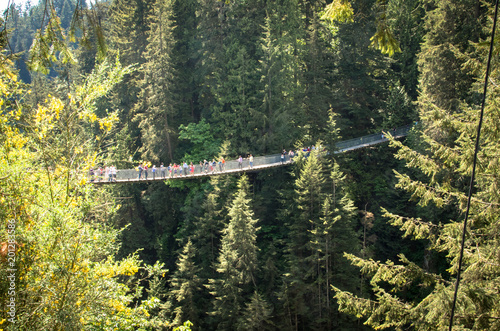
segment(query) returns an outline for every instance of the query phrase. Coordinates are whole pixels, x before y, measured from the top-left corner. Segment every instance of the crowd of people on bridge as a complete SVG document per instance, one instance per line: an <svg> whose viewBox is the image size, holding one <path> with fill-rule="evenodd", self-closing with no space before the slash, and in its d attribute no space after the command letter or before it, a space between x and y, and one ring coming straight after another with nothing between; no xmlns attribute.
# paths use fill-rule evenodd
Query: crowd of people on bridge
<svg viewBox="0 0 500 331"><path fill-rule="evenodd" d="M214 157L211 162L205 159L197 164L190 162L189 165L186 161L179 163L171 163L167 166L162 163L157 167L148 162L141 162L136 169L138 172L138 180L165 179L192 176L199 174L211 174L222 173L226 171L226 161L224 157L220 157L217 161ZM248 154L244 159L241 155L237 158L238 166L238 170L249 169L254 168L254 157L252 154ZM288 152L284 149L281 155L281 163L290 162L295 154L295 152L291 150ZM248 161L248 166L244 166L244 161Z"/></svg>
<svg viewBox="0 0 500 331"><path fill-rule="evenodd" d="M162 163L157 167L149 162L141 162L136 169L138 172L138 180L163 179L192 176L199 174L212 174L225 172L231 170L242 170L254 167L254 156L249 153L245 159L240 155L236 160L239 168L229 169L226 170L226 160L222 157L217 160L213 157L212 161L202 160L197 164L184 162L178 163L171 163L167 166ZM100 181L116 182L118 169L114 166L110 165L103 168L99 167L96 169L90 169L89 176L91 182ZM284 150L281 152L280 163L283 164L292 161L298 151L289 150L289 151ZM316 149L315 145L308 147L301 150L304 154L305 159L309 156L311 151ZM388 130L394 137L397 133L397 129ZM379 135L383 141L386 137L384 131ZM405 126L398 129L406 129L403 134L409 130ZM248 160L248 166L244 166L244 160ZM318 145L318 149L324 150L324 147ZM417 125L418 121L412 124ZM340 149L341 152L347 149ZM268 165L271 163L265 163Z"/></svg>
<svg viewBox="0 0 500 331"><path fill-rule="evenodd" d="M248 154L245 158L240 155L236 160L239 167L232 169L226 169L226 161L224 157L214 158L210 161L205 159L197 164L190 162L170 163L168 166L163 163L158 167L150 162L142 162L134 169L138 172L136 180L147 180L166 179L193 176L195 175L223 173L229 170L237 170L250 169L254 168L254 164L255 160L253 154ZM111 182L116 182L118 170L114 165L104 167L92 168L89 172L90 182L100 182L104 181ZM297 152L292 150L288 151L284 150L281 152L280 163L284 164L292 161ZM310 151L316 148L313 146L302 149L306 157L308 156Z"/></svg>
<svg viewBox="0 0 500 331"><path fill-rule="evenodd" d="M102 182L100 181L116 182L117 178L117 174L118 170L117 170L116 166L112 165L108 166L105 166L104 168L100 166L95 169L92 167L89 171L90 182Z"/></svg>
<svg viewBox="0 0 500 331"><path fill-rule="evenodd" d="M162 162L157 169L156 165L151 166L151 164L147 162L140 163L136 169L138 172L138 180L145 180L152 179L154 180L158 178L165 179L194 175L195 172L208 174L209 173L221 172L225 171L226 161L222 156L217 162L214 158L211 162L206 160L200 161L198 167L192 162L188 163L185 161L178 164L176 163L170 163L167 167Z"/></svg>

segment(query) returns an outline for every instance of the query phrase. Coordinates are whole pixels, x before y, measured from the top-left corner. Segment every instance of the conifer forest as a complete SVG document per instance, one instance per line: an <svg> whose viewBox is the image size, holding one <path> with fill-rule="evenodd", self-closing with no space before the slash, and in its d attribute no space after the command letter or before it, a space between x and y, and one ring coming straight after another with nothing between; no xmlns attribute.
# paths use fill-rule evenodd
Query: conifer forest
<svg viewBox="0 0 500 331"><path fill-rule="evenodd" d="M500 35L496 26L498 0L41 0L17 4L11 1L0 18L0 330L298 330L500 330ZM206 160L237 160L282 153L297 152L285 166L212 176L96 185L93 175L104 169L137 169L194 163L194 169ZM388 142L335 154L335 143L371 134L387 137ZM412 126L406 137L392 137L393 128Z"/></svg>

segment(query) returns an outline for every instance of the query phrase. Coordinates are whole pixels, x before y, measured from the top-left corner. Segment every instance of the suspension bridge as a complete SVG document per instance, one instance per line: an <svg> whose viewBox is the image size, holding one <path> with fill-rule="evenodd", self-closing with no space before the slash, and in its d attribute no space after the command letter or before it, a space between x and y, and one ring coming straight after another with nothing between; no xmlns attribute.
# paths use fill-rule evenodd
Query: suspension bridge
<svg viewBox="0 0 500 331"><path fill-rule="evenodd" d="M261 170L289 165L294 161L287 156L283 161L280 154L267 155L254 157L253 163L252 167L247 157L240 166L238 160L227 160L224 167L221 171L218 165L207 171L199 165L195 165L195 170L193 174L189 173L185 175L181 172L172 178L167 170L164 178L158 167L154 175L150 169L146 179L144 172L139 180L139 173L137 169L121 169L117 170L116 178L110 181L102 176L93 175L90 179L90 183L101 185L109 184L130 183L159 181L192 179L217 175L250 172L255 172ZM384 143L389 141L385 135L381 133L377 133L339 142L335 144L334 154L343 153ZM407 135L414 125L412 124L386 131L396 138L401 138Z"/></svg>

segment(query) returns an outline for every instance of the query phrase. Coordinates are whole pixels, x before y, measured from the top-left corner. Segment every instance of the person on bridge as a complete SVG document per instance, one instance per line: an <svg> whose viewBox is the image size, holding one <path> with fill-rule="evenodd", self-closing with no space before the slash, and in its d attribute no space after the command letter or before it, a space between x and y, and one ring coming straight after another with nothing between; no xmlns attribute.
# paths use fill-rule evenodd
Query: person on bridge
<svg viewBox="0 0 500 331"><path fill-rule="evenodd" d="M168 167L169 175L170 178L172 178L172 173L173 167L171 163L170 163Z"/></svg>
<svg viewBox="0 0 500 331"><path fill-rule="evenodd" d="M225 171L225 168L226 162L224 158L225 157L221 157L222 165L222 170Z"/></svg>
<svg viewBox="0 0 500 331"><path fill-rule="evenodd" d="M145 180L149 179L148 178L148 167L146 163L144 166L144 170Z"/></svg>
<svg viewBox="0 0 500 331"><path fill-rule="evenodd" d="M110 171L112 175L112 181L116 182L117 176L117 170L116 165L115 167L114 165L110 167Z"/></svg>
<svg viewBox="0 0 500 331"><path fill-rule="evenodd" d="M163 163L161 163L160 168L160 173L162 178L165 178L165 167Z"/></svg>
<svg viewBox="0 0 500 331"><path fill-rule="evenodd" d="M249 164L250 168L254 168L253 167L254 158L252 154L250 154L249 159Z"/></svg>
<svg viewBox="0 0 500 331"><path fill-rule="evenodd" d="M190 169L189 170L191 175L194 175L195 169L195 167L193 163L191 161L190 165Z"/></svg>
<svg viewBox="0 0 500 331"><path fill-rule="evenodd" d="M204 160L204 169L205 173L208 173L209 162L205 159Z"/></svg>
<svg viewBox="0 0 500 331"><path fill-rule="evenodd" d="M139 164L138 169L139 173L138 178L138 180L141 180L141 176L143 171L143 168L141 164ZM110 168L106 167L106 174L109 174L109 169Z"/></svg>
<svg viewBox="0 0 500 331"><path fill-rule="evenodd" d="M241 155L240 155L238 159L238 163L239 169L243 169L242 168L243 159Z"/></svg>
<svg viewBox="0 0 500 331"><path fill-rule="evenodd" d="M102 176L103 170L101 166L99 166L97 170L98 181L100 182L102 180Z"/></svg>
<svg viewBox="0 0 500 331"><path fill-rule="evenodd" d="M211 170L212 174L216 172L217 168L217 161L216 163L215 159L213 159L211 165Z"/></svg>
<svg viewBox="0 0 500 331"><path fill-rule="evenodd" d="M183 164L184 176L187 176L188 172L188 166L187 162L184 162Z"/></svg>

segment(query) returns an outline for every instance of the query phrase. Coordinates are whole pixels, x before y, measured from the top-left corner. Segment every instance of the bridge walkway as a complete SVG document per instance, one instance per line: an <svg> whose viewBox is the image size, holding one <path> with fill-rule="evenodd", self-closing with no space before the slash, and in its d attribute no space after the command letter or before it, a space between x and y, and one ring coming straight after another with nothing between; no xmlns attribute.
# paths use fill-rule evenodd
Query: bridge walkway
<svg viewBox="0 0 500 331"><path fill-rule="evenodd" d="M227 161L224 169L220 172L218 164L213 171L201 171L200 166L196 164L194 174L180 175L170 178L167 170L166 177L161 177L160 169L157 167L154 179L151 171L148 172L148 179L144 179L144 171L141 179L138 178L138 171L135 169L118 169L115 181L108 181L105 179L97 179L89 182L101 185L108 184L131 183L173 180L177 180L192 179L217 175L238 173L253 172L277 167L286 166L292 163L287 155L285 162L281 162L281 154L274 154L262 156L254 157L253 167L250 167L248 159L244 159L241 169L237 160L231 160ZM347 152L368 147L387 142L389 141L382 133L374 134L339 142L335 146L335 154ZM406 126L397 128L389 131L394 138L401 138L407 135L413 125Z"/></svg>

